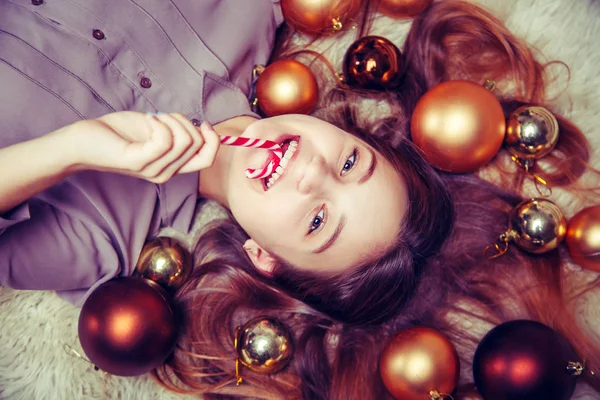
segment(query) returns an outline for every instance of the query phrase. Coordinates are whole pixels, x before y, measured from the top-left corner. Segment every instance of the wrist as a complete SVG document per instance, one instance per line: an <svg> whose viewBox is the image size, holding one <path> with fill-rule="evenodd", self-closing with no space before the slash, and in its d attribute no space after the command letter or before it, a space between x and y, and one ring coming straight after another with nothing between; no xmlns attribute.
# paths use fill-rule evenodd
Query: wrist
<svg viewBox="0 0 600 400"><path fill-rule="evenodd" d="M55 166L56 170L60 175L67 176L88 169L84 161L83 152L80 143L81 132L84 121L79 121L57 130L44 137L50 141L46 144L49 151L51 151L55 157Z"/></svg>

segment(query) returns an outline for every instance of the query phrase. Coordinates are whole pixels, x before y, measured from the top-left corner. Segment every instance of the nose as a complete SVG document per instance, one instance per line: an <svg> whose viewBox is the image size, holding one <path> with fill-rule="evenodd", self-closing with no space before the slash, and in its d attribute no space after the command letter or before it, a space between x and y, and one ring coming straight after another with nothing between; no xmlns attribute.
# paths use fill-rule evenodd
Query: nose
<svg viewBox="0 0 600 400"><path fill-rule="evenodd" d="M307 194L319 190L322 186L327 174L325 161L322 157L314 156L308 163L305 168L297 183L298 191L303 194Z"/></svg>

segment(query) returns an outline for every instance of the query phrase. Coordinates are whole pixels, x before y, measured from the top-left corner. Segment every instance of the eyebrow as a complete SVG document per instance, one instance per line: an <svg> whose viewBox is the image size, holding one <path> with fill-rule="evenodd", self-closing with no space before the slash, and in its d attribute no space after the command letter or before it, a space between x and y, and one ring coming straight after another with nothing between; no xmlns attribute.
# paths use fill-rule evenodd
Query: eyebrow
<svg viewBox="0 0 600 400"><path fill-rule="evenodd" d="M325 243L313 251L314 254L318 254L323 252L333 245L333 244L337 239L340 236L341 232L347 221L347 216L343 213L338 224L332 235L327 239ZM370 164L365 173L358 181L358 184L361 184L367 181L373 176L377 163L376 155L372 149L368 148L371 158Z"/></svg>
<svg viewBox="0 0 600 400"><path fill-rule="evenodd" d="M368 168L363 176L358 180L358 184L361 184L369 180L373 175L376 167L377 161L376 155L372 149L368 148L367 150L370 152L371 156L371 162Z"/></svg>
<svg viewBox="0 0 600 400"><path fill-rule="evenodd" d="M336 228L333 233L325 243L319 247L314 250L313 249L313 253L318 254L323 252L327 249L336 241L345 225L347 221L347 216L343 213Z"/></svg>

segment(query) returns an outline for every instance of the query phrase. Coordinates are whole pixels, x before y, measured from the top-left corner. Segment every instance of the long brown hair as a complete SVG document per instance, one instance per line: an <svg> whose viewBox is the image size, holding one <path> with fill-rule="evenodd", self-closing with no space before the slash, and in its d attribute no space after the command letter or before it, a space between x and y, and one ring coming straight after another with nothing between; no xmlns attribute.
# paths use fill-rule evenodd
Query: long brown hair
<svg viewBox="0 0 600 400"><path fill-rule="evenodd" d="M396 245L388 253L346 275L322 278L296 271L281 263L272 280L256 272L242 247L248 236L231 218L211 224L200 238L195 251L196 267L192 277L176 296L187 318L176 353L155 373L162 383L176 391L205 393L206 398L230 398L383 399L390 398L378 375L378 355L392 336L401 329L416 324L428 325L446 333L458 348L463 368L457 396L474 390L469 369L475 347L487 328L507 320L521 318L537 319L563 334L587 363L588 372L600 366L600 350L582 331L572 315L572 299L564 294L564 270L560 268L561 250L534 257L513 247L504 257L489 261L481 250L506 229L508 212L523 198L519 193L506 191L472 174L454 175L437 172L425 163L410 141L409 120L414 106L426 90L443 81L457 78L481 82L493 78L498 84L498 95L507 114L523 103L545 105L544 66L535 60L532 50L515 38L498 20L477 6L457 0L438 1L415 20L403 49L405 60L404 81L397 91L372 94L386 99L395 112L376 123L361 117L355 105L364 94L338 87L328 95L323 117L368 142L389 159L406 180L411 194L410 210L402 225ZM285 322L294 336L295 351L292 363L285 370L266 377L243 369L244 383L235 387L235 354L233 343L234 329L255 315L271 315ZM556 150L539 167L553 185L572 185L583 172L590 154L585 136L571 123L560 116L561 139ZM600 384L589 372L584 378L599 392ZM523 174L513 171L504 178L523 182ZM581 289L580 293L598 284L594 281ZM572 165L566 171L556 166ZM494 163L501 164L502 153Z"/></svg>

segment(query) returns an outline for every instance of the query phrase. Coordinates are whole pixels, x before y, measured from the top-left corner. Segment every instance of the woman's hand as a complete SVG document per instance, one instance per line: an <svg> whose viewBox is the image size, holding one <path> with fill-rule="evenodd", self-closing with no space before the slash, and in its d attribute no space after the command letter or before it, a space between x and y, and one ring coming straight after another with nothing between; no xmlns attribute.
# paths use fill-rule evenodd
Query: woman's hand
<svg viewBox="0 0 600 400"><path fill-rule="evenodd" d="M155 183L163 183L176 174L190 172L210 167L213 163L220 144L219 136L206 121L198 130L185 116L176 113L155 115L126 111L108 114L97 119L77 122L71 126L72 138L75 142L73 148L77 152L75 156L78 161L76 169L91 169L118 173L142 178Z"/></svg>

